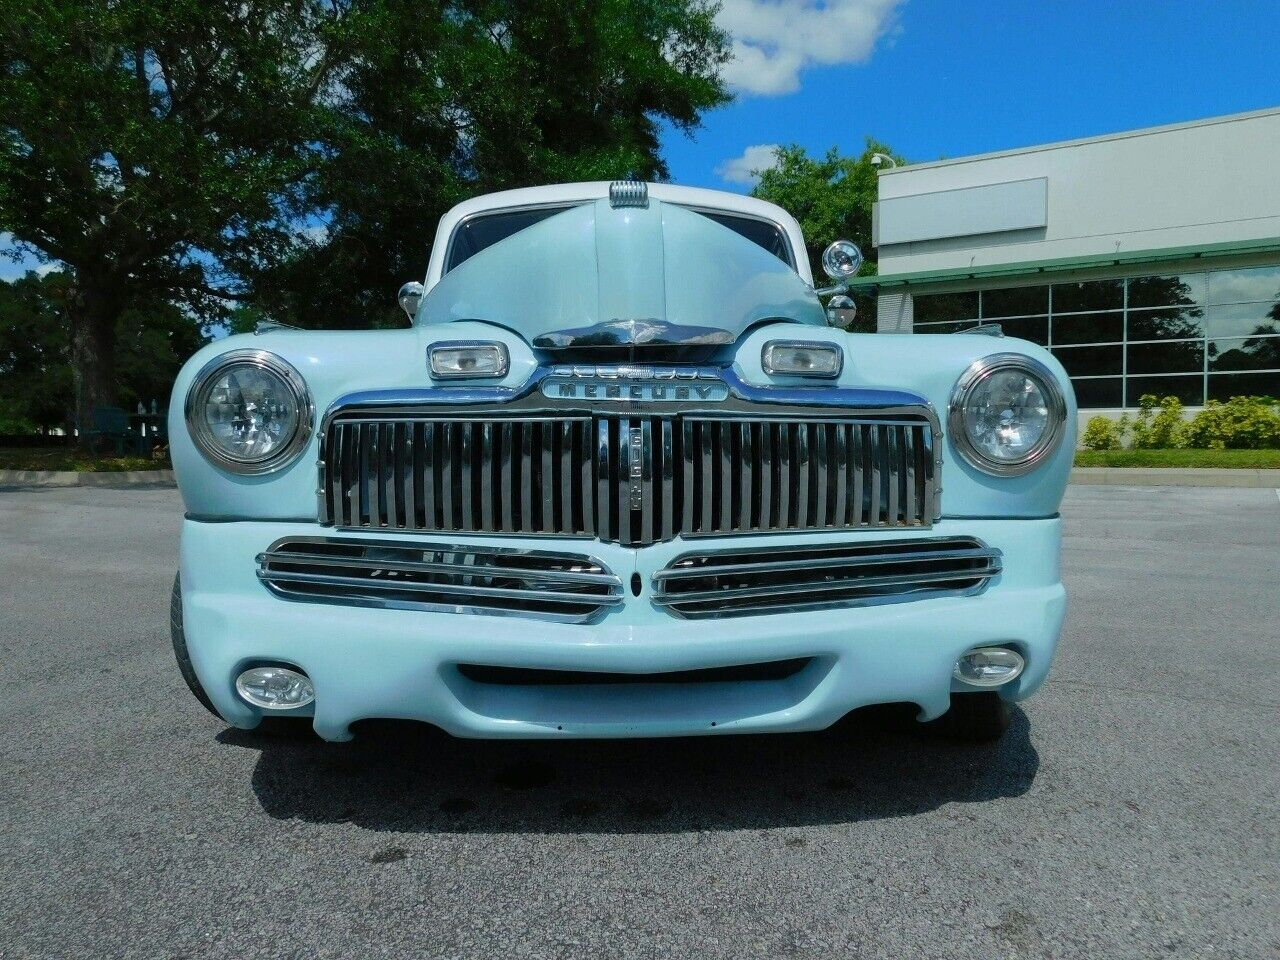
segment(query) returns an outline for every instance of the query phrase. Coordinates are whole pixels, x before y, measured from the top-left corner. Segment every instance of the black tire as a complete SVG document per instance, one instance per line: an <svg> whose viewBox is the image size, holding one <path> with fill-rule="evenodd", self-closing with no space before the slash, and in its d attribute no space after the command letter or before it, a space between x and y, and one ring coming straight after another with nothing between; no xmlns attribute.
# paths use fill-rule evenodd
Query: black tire
<svg viewBox="0 0 1280 960"><path fill-rule="evenodd" d="M223 719L213 705L198 679L191 662L185 640L180 573L174 579L171 597L170 624L172 643L180 674L194 697L214 716Z"/></svg>
<svg viewBox="0 0 1280 960"><path fill-rule="evenodd" d="M999 740L1009 727L1011 716L1011 706L994 691L952 694L950 709L947 713L927 726L946 738L973 742L993 742Z"/></svg>

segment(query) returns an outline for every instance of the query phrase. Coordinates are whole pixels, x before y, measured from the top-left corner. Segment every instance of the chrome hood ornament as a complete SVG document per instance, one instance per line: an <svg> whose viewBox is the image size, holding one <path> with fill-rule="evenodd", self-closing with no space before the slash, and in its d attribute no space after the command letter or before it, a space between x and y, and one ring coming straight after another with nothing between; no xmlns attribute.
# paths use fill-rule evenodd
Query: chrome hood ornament
<svg viewBox="0 0 1280 960"><path fill-rule="evenodd" d="M532 342L535 347L551 350L567 349L660 346L724 345L735 341L733 331L717 328L676 324L660 320L633 319L629 320L614 320L585 327L556 331L535 337Z"/></svg>

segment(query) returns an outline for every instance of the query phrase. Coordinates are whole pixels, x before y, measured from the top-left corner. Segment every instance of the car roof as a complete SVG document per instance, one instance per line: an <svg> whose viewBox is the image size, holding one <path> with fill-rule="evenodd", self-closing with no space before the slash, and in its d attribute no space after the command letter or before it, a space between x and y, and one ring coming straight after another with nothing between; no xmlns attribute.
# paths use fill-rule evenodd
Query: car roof
<svg viewBox="0 0 1280 960"><path fill-rule="evenodd" d="M493 211L593 201L609 196L610 180L534 187L491 193L465 201L450 209L440 220L432 250L425 285L429 290L442 277L449 240L458 224L469 217ZM650 198L695 209L744 215L773 222L784 231L795 256L797 273L808 283L814 283L805 250L803 236L798 222L782 208L766 201L736 193L658 183L647 184Z"/></svg>

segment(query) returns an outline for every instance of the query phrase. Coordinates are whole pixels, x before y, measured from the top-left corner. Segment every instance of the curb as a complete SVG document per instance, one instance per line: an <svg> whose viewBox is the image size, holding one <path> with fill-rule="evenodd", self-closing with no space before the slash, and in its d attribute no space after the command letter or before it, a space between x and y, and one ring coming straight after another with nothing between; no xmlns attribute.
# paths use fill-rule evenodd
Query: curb
<svg viewBox="0 0 1280 960"><path fill-rule="evenodd" d="M11 470L0 470L0 488L29 487L88 487L111 488L136 487L169 487L176 486L173 470L122 471L117 472L35 471Z"/></svg>
<svg viewBox="0 0 1280 960"><path fill-rule="evenodd" d="M1070 483L1084 485L1181 486L1256 488L1280 488L1280 469L1222 469L1200 468L1120 468L1095 467L1091 468L1073 468L1070 474Z"/></svg>

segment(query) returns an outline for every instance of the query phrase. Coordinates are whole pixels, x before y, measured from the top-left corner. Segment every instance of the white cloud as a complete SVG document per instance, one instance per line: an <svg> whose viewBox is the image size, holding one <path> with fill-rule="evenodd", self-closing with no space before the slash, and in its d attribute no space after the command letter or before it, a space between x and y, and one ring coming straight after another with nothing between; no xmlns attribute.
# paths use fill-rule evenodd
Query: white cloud
<svg viewBox="0 0 1280 960"><path fill-rule="evenodd" d="M809 66L867 62L874 52L877 41L895 26L897 9L904 0L724 0L716 22L731 35L733 59L725 66L723 77L729 85L744 93L771 96L792 93L800 89L800 71Z"/></svg>
<svg viewBox="0 0 1280 960"><path fill-rule="evenodd" d="M60 261L51 261L51 262L40 265L34 268L37 275L43 277L54 272L62 272L66 266Z"/></svg>
<svg viewBox="0 0 1280 960"><path fill-rule="evenodd" d="M715 168L715 172L722 180L731 183L753 186L759 179L758 172L775 167L777 163L776 151L780 148L777 144L749 145L741 155L724 161Z"/></svg>

